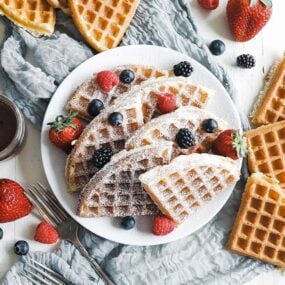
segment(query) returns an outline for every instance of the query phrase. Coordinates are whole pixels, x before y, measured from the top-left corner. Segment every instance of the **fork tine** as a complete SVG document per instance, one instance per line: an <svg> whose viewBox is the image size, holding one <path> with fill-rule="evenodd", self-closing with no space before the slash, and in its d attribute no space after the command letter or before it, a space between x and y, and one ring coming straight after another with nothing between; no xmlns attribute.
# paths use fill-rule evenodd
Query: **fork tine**
<svg viewBox="0 0 285 285"><path fill-rule="evenodd" d="M39 196L40 195L35 195L33 188L32 189L30 185L25 191L43 218L48 221L48 222L54 226L57 226L60 222L54 214L50 209L48 203L44 203Z"/></svg>
<svg viewBox="0 0 285 285"><path fill-rule="evenodd" d="M19 273L26 278L31 282L32 282L33 285L41 285L43 284L39 283L27 275L27 274L23 272ZM50 285L49 283L45 283L45 284Z"/></svg>

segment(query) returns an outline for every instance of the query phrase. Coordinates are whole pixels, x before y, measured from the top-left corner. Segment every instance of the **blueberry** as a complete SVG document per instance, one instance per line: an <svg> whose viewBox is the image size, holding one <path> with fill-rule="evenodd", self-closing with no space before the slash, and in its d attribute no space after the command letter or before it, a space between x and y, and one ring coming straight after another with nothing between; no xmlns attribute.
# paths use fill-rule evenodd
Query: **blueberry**
<svg viewBox="0 0 285 285"><path fill-rule="evenodd" d="M217 56L223 54L225 50L225 46L224 42L223 42L220 40L216 40L212 41L209 47L210 50L212 54Z"/></svg>
<svg viewBox="0 0 285 285"><path fill-rule="evenodd" d="M2 228L0 228L0 241L3 237L4 233Z"/></svg>
<svg viewBox="0 0 285 285"><path fill-rule="evenodd" d="M133 82L135 78L135 75L133 71L129 69L127 69L123 70L120 74L120 78L119 76L121 82L127 84L129 84Z"/></svg>
<svg viewBox="0 0 285 285"><path fill-rule="evenodd" d="M14 246L14 252L18 255L27 255L29 251L29 245L26 241L22 240L20 240L16 242Z"/></svg>
<svg viewBox="0 0 285 285"><path fill-rule="evenodd" d="M109 123L113 126L117 126L122 124L123 120L123 115L121 113L117 112L114 112L110 114L108 118Z"/></svg>
<svg viewBox="0 0 285 285"><path fill-rule="evenodd" d="M126 216L128 217L124 217L122 220L121 225L124 229L129 230L133 228L134 228L135 224L136 223L134 218L130 216Z"/></svg>
<svg viewBox="0 0 285 285"><path fill-rule="evenodd" d="M208 133L213 133L217 130L218 126L218 124L216 120L212 119L207 119L203 121L202 125L204 130Z"/></svg>
<svg viewBox="0 0 285 285"><path fill-rule="evenodd" d="M88 108L87 110L89 115L93 117L97 116L101 111L102 110L104 109L104 105L102 101L98 99L94 99L88 104Z"/></svg>

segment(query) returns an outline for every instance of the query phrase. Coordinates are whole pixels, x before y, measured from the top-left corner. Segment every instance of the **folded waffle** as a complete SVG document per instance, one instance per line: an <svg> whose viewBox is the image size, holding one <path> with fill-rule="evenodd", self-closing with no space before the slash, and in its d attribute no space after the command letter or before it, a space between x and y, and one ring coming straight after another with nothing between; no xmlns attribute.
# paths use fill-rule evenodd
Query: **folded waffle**
<svg viewBox="0 0 285 285"><path fill-rule="evenodd" d="M110 216L110 217L121 216L146 215L158 214L159 210L144 190L139 180L139 175L152 168L158 165L169 163L172 158L176 155L171 143L167 143L162 145L154 145L141 147L128 151L124 150L114 155L109 163L104 166L101 170L96 173L85 187L81 194L78 209L78 215L85 217Z"/></svg>
<svg viewBox="0 0 285 285"><path fill-rule="evenodd" d="M69 100L66 105L66 109L69 111L78 113L78 117L79 116L89 121L92 120L87 111L88 105L93 99L97 99L101 100L106 108L121 94L130 90L133 86L137 85L146 80L150 78L156 78L166 76L170 76L172 72L165 70L160 70L153 67L140 65L126 65L122 66L119 66L112 71L119 76L121 72L126 69L129 69L133 71L135 75L134 81L130 84L125 84L121 82L111 92L107 94L101 91L96 81L96 74L93 75L92 78L80 85L74 93Z"/></svg>
<svg viewBox="0 0 285 285"><path fill-rule="evenodd" d="M157 101L160 93L173 93L176 97L176 107L192 105L202 108L205 104L210 91L193 84L188 79L181 77L171 77L165 78L151 79L133 88L133 89L116 99L112 105L97 116L91 122L84 130L68 158L66 166L66 177L69 191L80 191L97 170L92 162L92 158L95 151L102 148L110 147L114 153L124 149L126 140L133 135L135 131L141 127L147 122L160 115L157 108ZM108 116L114 112L118 112L122 114L123 118L122 124L118 126L111 126L108 121Z"/></svg>
<svg viewBox="0 0 285 285"><path fill-rule="evenodd" d="M257 125L269 124L278 121L285 120L285 53L283 58L278 62L273 65L266 77L264 87L254 107L252 115L252 122Z"/></svg>
<svg viewBox="0 0 285 285"><path fill-rule="evenodd" d="M56 9L56 8L60 9L65 13L69 15L70 14L70 10L68 4L68 0L47 0L47 1L52 7Z"/></svg>
<svg viewBox="0 0 285 285"><path fill-rule="evenodd" d="M98 51L102 51L116 47L120 42L134 15L140 0L87 0L69 0L69 4L74 22L82 35L91 46Z"/></svg>
<svg viewBox="0 0 285 285"><path fill-rule="evenodd" d="M30 31L35 35L50 35L53 33L55 24L55 13L53 8L48 4L46 0L0 0L0 10L6 17L17 25L22 27Z"/></svg>
<svg viewBox="0 0 285 285"><path fill-rule="evenodd" d="M249 131L244 134L247 139L248 143L248 163L249 169L251 173L257 172L261 172L271 177L278 179L280 182L281 187L285 187L285 163L284 159L285 151L285 121L282 121L263 126Z"/></svg>
<svg viewBox="0 0 285 285"><path fill-rule="evenodd" d="M279 185L277 180L268 177L260 173L254 173L248 179L239 210L227 245L227 249L233 252L248 256L281 267L285 267L285 246L284 242L285 238L285 196L284 191Z"/></svg>
<svg viewBox="0 0 285 285"><path fill-rule="evenodd" d="M144 188L161 211L165 215L173 219L175 223L179 224L186 220L194 211L201 207L204 207L206 203L214 198L217 194L236 182L239 178L239 170L235 162L228 158L211 154L192 154L188 155L181 155L171 161L168 165L158 166L139 176L139 178Z"/></svg>
<svg viewBox="0 0 285 285"><path fill-rule="evenodd" d="M220 132L226 128L226 123L221 119L207 111L206 110L191 106L179 107L175 112L159 116L147 123L134 133L134 134L126 143L126 149L132 149L140 146L153 144L158 142L161 143L168 141L172 142L179 151L179 152L184 154L209 152L213 142ZM195 145L186 149L181 149L175 141L176 135L181 128L189 128L194 136L195 138ZM207 119L215 119L218 124L217 130L213 133L208 133L203 129L203 122Z"/></svg>

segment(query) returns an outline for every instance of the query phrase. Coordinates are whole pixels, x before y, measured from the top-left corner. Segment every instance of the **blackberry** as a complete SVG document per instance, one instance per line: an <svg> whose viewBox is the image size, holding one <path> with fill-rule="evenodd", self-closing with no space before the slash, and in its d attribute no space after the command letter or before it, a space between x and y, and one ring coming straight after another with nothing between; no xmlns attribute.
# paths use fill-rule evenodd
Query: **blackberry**
<svg viewBox="0 0 285 285"><path fill-rule="evenodd" d="M110 161L113 154L112 149L109 147L103 147L97 150L96 150L93 156L92 160L95 166L99 169L100 169L106 164Z"/></svg>
<svg viewBox="0 0 285 285"><path fill-rule="evenodd" d="M244 68L248 68L247 69L254 67L256 62L255 59L252 55L248 54L243 54L237 57L237 66Z"/></svg>
<svg viewBox="0 0 285 285"><path fill-rule="evenodd" d="M185 61L183 61L179 63L175 65L174 65L173 69L175 76L178 76L189 77L193 71L194 70L192 66L189 62Z"/></svg>
<svg viewBox="0 0 285 285"><path fill-rule="evenodd" d="M176 135L176 139L175 137L176 143L180 146L178 147L184 148L188 148L195 145L196 144L194 135L192 133L190 129L186 128L181 128Z"/></svg>

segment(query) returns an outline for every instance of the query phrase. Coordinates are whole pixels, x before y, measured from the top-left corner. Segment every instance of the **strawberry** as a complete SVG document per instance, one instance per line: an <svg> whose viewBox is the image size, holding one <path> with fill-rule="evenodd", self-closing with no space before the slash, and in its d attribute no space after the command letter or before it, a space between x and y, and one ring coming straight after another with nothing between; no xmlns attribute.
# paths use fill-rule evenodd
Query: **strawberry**
<svg viewBox="0 0 285 285"><path fill-rule="evenodd" d="M156 235L166 235L174 230L175 226L175 225L174 221L170 218L163 215L159 215L154 218L152 232Z"/></svg>
<svg viewBox="0 0 285 285"><path fill-rule="evenodd" d="M227 16L229 25L233 36L235 40L243 42L252 39L265 25L271 17L272 9L272 4L271 0L229 0L227 4Z"/></svg>
<svg viewBox="0 0 285 285"><path fill-rule="evenodd" d="M34 238L37 241L41 243L50 244L57 242L60 237L59 238L59 234L56 229L46 222L43 221L37 226Z"/></svg>
<svg viewBox="0 0 285 285"><path fill-rule="evenodd" d="M0 179L0 223L10 222L16 220L25 216L29 214L32 209L32 205L26 196L23 188L19 184L14 181L7 179Z"/></svg>
<svg viewBox="0 0 285 285"><path fill-rule="evenodd" d="M209 10L213 10L217 8L219 4L219 0L198 0L199 5L203 8Z"/></svg>
<svg viewBox="0 0 285 285"><path fill-rule="evenodd" d="M174 94L168 93L163 93L159 95L158 100L158 109L159 109L161 113L168 113L174 111L176 107L176 98Z"/></svg>
<svg viewBox="0 0 285 285"><path fill-rule="evenodd" d="M247 153L247 143L245 138L239 134L239 131L236 131L232 129L228 129L219 134L219 135L216 139L213 144L213 151L217 154L224 156L230 157L230 158L235 160L241 157L245 157Z"/></svg>
<svg viewBox="0 0 285 285"><path fill-rule="evenodd" d="M113 88L119 84L119 77L114 72L108 71L102 71L98 73L96 77L96 80L101 90L106 93L110 92Z"/></svg>
<svg viewBox="0 0 285 285"><path fill-rule="evenodd" d="M76 118L76 114L67 113L69 114L65 117L61 115L56 117L55 121L47 124L51 126L51 128L49 132L49 138L51 142L60 148L67 152L69 152L70 151L72 147L71 143L79 137L82 132L84 127L80 119Z"/></svg>

